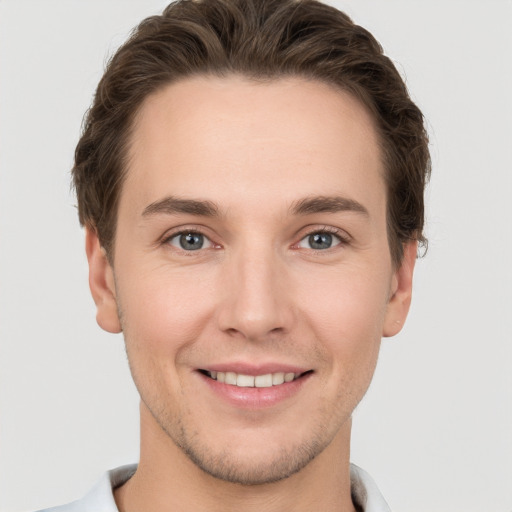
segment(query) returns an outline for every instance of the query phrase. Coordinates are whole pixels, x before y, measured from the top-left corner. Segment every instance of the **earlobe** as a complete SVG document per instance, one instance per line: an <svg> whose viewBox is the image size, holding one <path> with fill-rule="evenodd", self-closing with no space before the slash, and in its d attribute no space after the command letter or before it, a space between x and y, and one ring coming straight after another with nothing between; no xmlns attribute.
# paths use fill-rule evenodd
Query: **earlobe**
<svg viewBox="0 0 512 512"><path fill-rule="evenodd" d="M404 325L410 306L412 295L412 284L414 267L417 255L418 242L409 242L404 245L404 254L400 267L396 269L392 279L389 302L388 302L385 320L383 330L383 337L390 337L398 334Z"/></svg>
<svg viewBox="0 0 512 512"><path fill-rule="evenodd" d="M97 312L96 319L99 326L107 332L118 333L122 330L119 319L115 290L113 270L109 262L105 252L101 246L96 232L92 228L86 227L86 251L89 268L89 284L92 296L97 308Z"/></svg>

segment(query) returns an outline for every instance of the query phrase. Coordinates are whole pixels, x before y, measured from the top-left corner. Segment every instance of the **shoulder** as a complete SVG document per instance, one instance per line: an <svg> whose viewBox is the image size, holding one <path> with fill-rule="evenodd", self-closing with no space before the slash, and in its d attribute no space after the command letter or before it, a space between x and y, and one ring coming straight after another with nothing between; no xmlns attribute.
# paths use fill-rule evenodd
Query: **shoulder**
<svg viewBox="0 0 512 512"><path fill-rule="evenodd" d="M351 484L351 489L352 499L357 508L363 512L392 512L387 504L373 479L367 472L352 463L350 466Z"/></svg>
<svg viewBox="0 0 512 512"><path fill-rule="evenodd" d="M41 510L37 512L118 512L114 499L113 490L127 481L135 472L137 465L134 464L120 467L106 472L96 484L83 498L67 504Z"/></svg>

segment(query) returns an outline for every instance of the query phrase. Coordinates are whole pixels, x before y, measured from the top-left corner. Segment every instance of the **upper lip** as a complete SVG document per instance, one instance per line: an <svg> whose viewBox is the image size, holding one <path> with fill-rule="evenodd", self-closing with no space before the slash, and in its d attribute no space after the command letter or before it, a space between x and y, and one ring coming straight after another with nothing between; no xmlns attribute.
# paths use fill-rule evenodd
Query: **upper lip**
<svg viewBox="0 0 512 512"><path fill-rule="evenodd" d="M290 373L301 374L311 370L310 368L289 364L275 362L271 362L262 364L256 364L241 362L234 362L230 363L221 363L208 365L198 368L200 370L220 372L232 372L245 375L254 376L277 373L281 372L286 373Z"/></svg>

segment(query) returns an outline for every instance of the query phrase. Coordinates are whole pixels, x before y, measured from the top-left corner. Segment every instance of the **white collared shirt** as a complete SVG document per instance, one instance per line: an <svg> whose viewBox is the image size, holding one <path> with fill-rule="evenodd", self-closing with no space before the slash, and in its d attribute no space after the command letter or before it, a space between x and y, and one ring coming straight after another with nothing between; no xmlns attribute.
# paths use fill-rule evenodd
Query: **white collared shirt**
<svg viewBox="0 0 512 512"><path fill-rule="evenodd" d="M114 499L113 490L126 482L135 472L138 465L134 464L117 468L106 472L90 492L81 499L68 504L39 511L40 512L119 512ZM364 512L390 512L390 509L381 494L372 478L364 470L352 464L350 465L352 500Z"/></svg>

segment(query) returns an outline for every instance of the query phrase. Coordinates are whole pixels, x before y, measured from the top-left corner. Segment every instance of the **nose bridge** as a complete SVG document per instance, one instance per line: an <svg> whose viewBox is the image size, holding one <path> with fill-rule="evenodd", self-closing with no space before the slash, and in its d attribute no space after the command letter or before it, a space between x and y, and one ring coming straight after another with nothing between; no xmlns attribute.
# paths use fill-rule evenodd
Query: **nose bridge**
<svg viewBox="0 0 512 512"><path fill-rule="evenodd" d="M220 316L222 329L226 331L237 332L249 339L260 339L272 332L289 330L291 320L291 305L288 299L285 287L286 275L283 262L278 253L268 241L251 240L240 245L229 257L225 270L225 282L227 286L227 293Z"/></svg>

